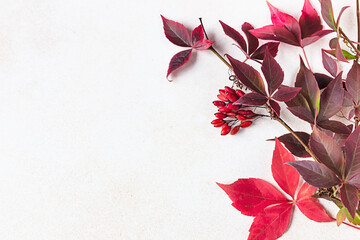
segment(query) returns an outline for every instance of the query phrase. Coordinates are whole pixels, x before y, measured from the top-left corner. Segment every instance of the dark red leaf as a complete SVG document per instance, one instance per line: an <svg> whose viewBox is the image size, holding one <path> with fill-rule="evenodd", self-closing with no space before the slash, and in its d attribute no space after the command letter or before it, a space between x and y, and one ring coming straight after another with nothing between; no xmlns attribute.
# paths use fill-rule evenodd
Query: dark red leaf
<svg viewBox="0 0 360 240"><path fill-rule="evenodd" d="M273 24L276 25L283 26L291 32L299 42L301 38L301 29L299 24L295 18L287 14L280 11L268 2L266 3L268 4L271 14L271 19Z"/></svg>
<svg viewBox="0 0 360 240"><path fill-rule="evenodd" d="M358 208L359 200L359 190L354 186L350 184L346 183L341 187L340 192L341 200L344 205L347 209L352 217L353 218L355 217L357 206Z"/></svg>
<svg viewBox="0 0 360 240"><path fill-rule="evenodd" d="M318 86L315 78L313 74L310 70L306 68L302 59L300 57L300 69L298 73L296 78L295 87L299 87L303 89L300 91L307 101L309 105L312 112L313 117L315 118L315 117L318 112L320 101L320 90Z"/></svg>
<svg viewBox="0 0 360 240"><path fill-rule="evenodd" d="M189 61L191 55L192 49L187 49L189 50L185 50L178 53L173 56L170 62L167 74L167 77L174 71L183 65L187 62Z"/></svg>
<svg viewBox="0 0 360 240"><path fill-rule="evenodd" d="M271 108L276 114L278 116L280 116L280 109L281 111L280 105L276 102L274 100L270 99L269 102L269 104Z"/></svg>
<svg viewBox="0 0 360 240"><path fill-rule="evenodd" d="M348 180L347 183L352 185L356 187L358 189L360 189L360 174L357 174L355 175Z"/></svg>
<svg viewBox="0 0 360 240"><path fill-rule="evenodd" d="M266 49L265 54L264 61L263 61L261 69L264 75L267 82L269 95L271 96L274 92L277 88L278 89L283 81L284 77L284 73L280 66L272 56L269 51L270 50Z"/></svg>
<svg viewBox="0 0 360 240"><path fill-rule="evenodd" d="M317 126L318 126L324 129L329 130L335 133L342 134L348 134L351 132L347 126L341 122L333 120L322 120L324 121L317 122Z"/></svg>
<svg viewBox="0 0 360 240"><path fill-rule="evenodd" d="M235 41L236 41L238 45L242 48L244 52L247 52L247 47L246 43L244 39L239 32L226 24L224 22L220 21L219 21L222 26L224 31L226 35L230 37Z"/></svg>
<svg viewBox="0 0 360 240"><path fill-rule="evenodd" d="M321 73L314 73L314 75L318 84L319 88L322 89L326 87L333 79L333 78Z"/></svg>
<svg viewBox="0 0 360 240"><path fill-rule="evenodd" d="M356 104L358 104L360 100L360 64L359 64L354 61L354 62L347 76L345 85L346 85L347 92L352 96L353 100Z"/></svg>
<svg viewBox="0 0 360 240"><path fill-rule="evenodd" d="M344 97L343 106L346 107L353 107L355 105L352 97L347 91L344 91ZM353 117L349 117L350 120Z"/></svg>
<svg viewBox="0 0 360 240"><path fill-rule="evenodd" d="M317 222L330 222L334 221L334 219L330 217L322 206L318 201L316 198L312 197L312 195L316 193L317 188L314 187L305 182L302 186L297 196L296 203L296 204L302 213L308 218Z"/></svg>
<svg viewBox="0 0 360 240"><path fill-rule="evenodd" d="M345 149L344 147L346 159L345 175L347 178L351 178L351 177L360 173L360 127L359 127L355 129L353 133L351 133L345 143Z"/></svg>
<svg viewBox="0 0 360 240"><path fill-rule="evenodd" d="M273 153L272 163L271 168L273 177L277 183L281 188L284 191L288 194L294 199L295 193L298 186L299 180L299 175L294 168L284 163L288 162L296 161L295 160L294 156L283 147L279 140L275 138L275 149Z"/></svg>
<svg viewBox="0 0 360 240"><path fill-rule="evenodd" d="M342 50L340 45L339 43L339 39L337 38L332 38L334 39L330 40L329 44L331 48L335 50L335 58L336 56L337 60L342 61L348 63L348 62L345 56L344 55L343 50ZM332 54L331 52L324 50L327 52L331 54Z"/></svg>
<svg viewBox="0 0 360 240"><path fill-rule="evenodd" d="M319 31L322 30L323 27L321 23L321 20L316 10L314 9L309 0L305 0L303 5L302 14L299 20L299 23L301 28L302 38L306 38Z"/></svg>
<svg viewBox="0 0 360 240"><path fill-rule="evenodd" d="M314 123L314 118L312 114L309 110L308 108L302 107L288 107L288 110L294 115L305 121L306 121L312 124Z"/></svg>
<svg viewBox="0 0 360 240"><path fill-rule="evenodd" d="M290 133L283 135L278 138L280 142L282 142L290 152L294 155L298 157L310 157L309 153L305 150L305 149L294 136ZM295 132L295 133L307 146L309 141L310 135L304 132Z"/></svg>
<svg viewBox="0 0 360 240"><path fill-rule="evenodd" d="M194 29L191 34L191 41L193 46L199 41L204 39L205 35L204 37L204 31L202 27L202 25L200 25Z"/></svg>
<svg viewBox="0 0 360 240"><path fill-rule="evenodd" d="M269 25L261 28L255 29L250 31L255 37L266 40L273 40L283 42L292 45L296 46L300 46L300 42L299 41L286 27L277 25Z"/></svg>
<svg viewBox="0 0 360 240"><path fill-rule="evenodd" d="M229 60L235 74L238 79L247 87L254 91L263 95L266 95L264 83L259 72L257 71L252 67L247 64L237 60L228 55L226 55Z"/></svg>
<svg viewBox="0 0 360 240"><path fill-rule="evenodd" d="M321 3L321 13L324 20L330 28L332 28L335 32L337 28L335 22L331 0L322 0Z"/></svg>
<svg viewBox="0 0 360 240"><path fill-rule="evenodd" d="M302 38L301 45L304 47L310 44L315 42L326 35L333 32L332 30L322 30L320 31L319 31L315 33L310 36L303 39Z"/></svg>
<svg viewBox="0 0 360 240"><path fill-rule="evenodd" d="M282 195L274 186L267 182L261 179L250 178L248 179L240 179L233 183L228 185L222 184L218 184L226 193L233 202L233 206L241 212L242 214L250 216L255 216L263 212L266 207L270 205L288 202L290 201Z"/></svg>
<svg viewBox="0 0 360 240"><path fill-rule="evenodd" d="M329 56L328 56L324 50L322 50L322 60L324 67L332 76L336 77L337 73L337 64L335 60Z"/></svg>
<svg viewBox="0 0 360 240"><path fill-rule="evenodd" d="M342 108L344 96L344 91L342 81L342 71L333 81L329 83L329 84L321 94L319 114L318 113L317 121L321 121L326 120L335 115Z"/></svg>
<svg viewBox="0 0 360 240"><path fill-rule="evenodd" d="M282 203L282 204L271 206L265 209L264 213L261 214L255 217L253 224L251 226L249 235L248 240L274 240L278 238L283 235L283 234L287 229L289 225L291 217L293 205L288 203Z"/></svg>
<svg viewBox="0 0 360 240"><path fill-rule="evenodd" d="M301 88L293 87L281 86L278 90L272 97L274 99L278 101L282 101L286 102L291 100L292 99L300 92Z"/></svg>
<svg viewBox="0 0 360 240"><path fill-rule="evenodd" d="M184 47L190 47L191 45L190 37L189 33L183 24L167 19L161 15L163 22L163 26L165 33L166 37L170 40L169 41L176 45Z"/></svg>
<svg viewBox="0 0 360 240"><path fill-rule="evenodd" d="M315 154L319 161L325 165L335 173L339 176L342 176L344 172L344 160L342 150L336 141L331 137L320 131L318 128L314 127L312 134L311 133L309 144L312 151Z"/></svg>
<svg viewBox="0 0 360 240"><path fill-rule="evenodd" d="M272 56L275 57L276 57L278 50L279 42L271 42L264 44L259 47L251 56L251 59L263 60L265 55L265 50L268 49Z"/></svg>
<svg viewBox="0 0 360 240"><path fill-rule="evenodd" d="M249 23L245 22L242 26L242 30L245 34L247 38L248 42L248 54L250 55L258 48L259 44L259 42L257 38L248 31L254 29L254 27Z"/></svg>
<svg viewBox="0 0 360 240"><path fill-rule="evenodd" d="M257 93L253 93L255 92L246 94L235 102L234 104L239 104L249 106L260 106L264 105L267 101L268 99L264 95Z"/></svg>
<svg viewBox="0 0 360 240"><path fill-rule="evenodd" d="M215 41L206 40L207 39L203 40L199 40L199 41L195 43L194 48L194 49L199 50L205 50L209 48L214 42Z"/></svg>
<svg viewBox="0 0 360 240"><path fill-rule="evenodd" d="M314 161L310 161L306 160L307 161L301 161L289 162L287 163L295 168L303 178L303 179L311 185L318 188L327 188L332 187L340 183L341 182L333 172L328 168L324 165L320 163Z"/></svg>

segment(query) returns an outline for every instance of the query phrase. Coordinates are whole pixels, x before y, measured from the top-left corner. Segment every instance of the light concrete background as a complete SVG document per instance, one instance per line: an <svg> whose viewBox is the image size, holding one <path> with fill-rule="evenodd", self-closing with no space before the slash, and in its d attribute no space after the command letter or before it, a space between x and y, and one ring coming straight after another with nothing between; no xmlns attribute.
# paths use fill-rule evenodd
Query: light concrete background
<svg viewBox="0 0 360 240"><path fill-rule="evenodd" d="M238 57L242 55L223 34L218 19L238 29L245 20L258 27L271 23L265 0L207 1L184 1L62 0L1 0L0 12L0 239L9 240L99 240L117 239L126 240L193 239L219 240L246 239L253 218L242 215L231 206L231 201L214 182L231 183L239 178L256 177L275 183L270 172L271 159L274 143L265 140L285 133L285 129L270 120L261 120L236 136L220 137L220 129L214 129L210 124L216 109L212 104L218 90L227 84L228 70L211 52L195 53L188 65L172 76L175 82L169 83L165 77L169 60L180 48L171 44L164 36L160 15L184 23L190 30L198 25L198 17L202 17L208 32L220 51ZM335 223L321 224L309 221L296 209L290 228L281 239L346 239L360 234L347 226L336 227ZM286 83L292 84L299 64L299 49L281 44L277 60L284 66ZM319 47L327 45L328 37L307 48L313 69L322 71ZM272 0L273 5L299 17L303 1ZM344 29L355 37L354 7L343 16ZM284 111L283 116L296 129L310 130L309 126L295 120ZM353 5L352 1L333 1L338 13L340 5ZM334 216L336 209L331 204L326 207ZM313 5L319 10L319 2L312 0Z"/></svg>

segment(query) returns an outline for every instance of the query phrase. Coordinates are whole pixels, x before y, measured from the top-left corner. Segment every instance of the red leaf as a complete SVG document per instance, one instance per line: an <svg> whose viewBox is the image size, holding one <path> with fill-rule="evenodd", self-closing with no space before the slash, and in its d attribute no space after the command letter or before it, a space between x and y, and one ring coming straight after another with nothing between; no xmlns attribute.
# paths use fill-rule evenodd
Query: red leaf
<svg viewBox="0 0 360 240"><path fill-rule="evenodd" d="M320 90L326 87L334 78L331 77L321 73L314 73L314 75L318 84L318 85L320 89Z"/></svg>
<svg viewBox="0 0 360 240"><path fill-rule="evenodd" d="M273 24L276 25L283 26L287 29L294 35L296 40L299 42L301 38L301 31L300 26L296 19L293 17L287 14L280 11L268 2L266 3L268 4L271 14L271 19Z"/></svg>
<svg viewBox="0 0 360 240"><path fill-rule="evenodd" d="M335 22L331 0L322 0L321 3L321 13L324 20L330 28L331 28L336 31L337 28Z"/></svg>
<svg viewBox="0 0 360 240"><path fill-rule="evenodd" d="M278 101L286 102L291 100L292 99L300 92L301 88L295 87L293 87L281 86L278 90L272 97L274 99Z"/></svg>
<svg viewBox="0 0 360 240"><path fill-rule="evenodd" d="M192 49L187 49L189 50L185 50L178 53L173 56L170 62L167 74L167 77L174 71L183 65L187 62L189 61L191 55Z"/></svg>
<svg viewBox="0 0 360 240"><path fill-rule="evenodd" d="M274 186L267 182L261 179L250 178L248 179L240 179L233 183L228 185L222 184L217 183L226 193L233 202L233 206L241 212L242 214L250 216L255 216L263 212L266 207L270 205L288 202L290 201L282 195Z"/></svg>
<svg viewBox="0 0 360 240"><path fill-rule="evenodd" d="M251 93L245 94L244 96L237 100L234 104L239 104L249 106L260 106L264 105L267 101L268 99L264 95L257 93L253 92Z"/></svg>
<svg viewBox="0 0 360 240"><path fill-rule="evenodd" d="M248 42L248 54L250 55L258 48L259 44L259 42L257 38L248 31L254 29L254 27L249 23L245 22L242 26L242 30L245 34L247 38Z"/></svg>
<svg viewBox="0 0 360 240"><path fill-rule="evenodd" d="M335 133L340 134L350 134L351 132L351 131L346 125L341 122L334 120L325 120L317 122L317 126L318 126L324 129L329 130Z"/></svg>
<svg viewBox="0 0 360 240"><path fill-rule="evenodd" d="M322 26L320 18L316 10L314 9L309 0L305 0L302 11L302 14L299 20L299 23L301 28L302 38L306 38L319 31L322 30L323 26Z"/></svg>
<svg viewBox="0 0 360 240"><path fill-rule="evenodd" d="M300 157L310 157L309 153L305 150L305 149L294 136L290 133L278 137L279 141L283 143L288 150L294 155ZM310 135L304 132L295 132L298 137L307 145L308 145Z"/></svg>
<svg viewBox="0 0 360 240"><path fill-rule="evenodd" d="M347 183L352 185L356 187L358 189L360 189L360 174L356 174L356 175L350 178L347 182Z"/></svg>
<svg viewBox="0 0 360 240"><path fill-rule="evenodd" d="M253 224L251 226L249 235L248 240L274 240L280 237L286 231L288 227L290 222L293 205L286 203L275 205L276 206L271 206L265 209L264 213L259 215L255 217Z"/></svg>
<svg viewBox="0 0 360 240"><path fill-rule="evenodd" d="M271 108L276 114L278 116L280 116L280 109L281 111L280 105L276 102L274 100L270 99L269 102L269 104Z"/></svg>
<svg viewBox="0 0 360 240"><path fill-rule="evenodd" d="M324 50L322 50L322 60L324 67L332 76L336 77L337 73L337 64L335 60L329 56L328 56Z"/></svg>
<svg viewBox="0 0 360 240"><path fill-rule="evenodd" d="M294 156L288 151L282 145L278 139L275 139L275 149L273 153L272 163L271 167L273 176L275 180L280 187L284 191L288 194L294 199L295 193L298 186L299 180L299 175L295 169L288 165L285 165L286 162L290 162L295 161Z"/></svg>
<svg viewBox="0 0 360 240"><path fill-rule="evenodd" d="M268 49L272 56L275 57L276 57L278 50L279 42L270 42L262 45L251 55L251 59L263 60L264 58L266 49Z"/></svg>
<svg viewBox="0 0 360 240"><path fill-rule="evenodd" d="M360 64L359 64L354 61L354 62L347 76L345 84L346 86L347 91L352 97L356 105L357 104L360 102Z"/></svg>
<svg viewBox="0 0 360 240"><path fill-rule="evenodd" d="M336 56L337 60L342 61L348 63L347 59L345 58L347 57L345 57L340 45L339 40L338 38L332 38L334 39L330 40L329 44L331 48L335 50L335 58ZM325 51L327 52L331 54L332 54L331 51Z"/></svg>
<svg viewBox="0 0 360 240"><path fill-rule="evenodd" d="M351 178L351 177L360 173L360 127L359 127L355 129L353 133L351 133L345 143L345 152L346 158L345 175L347 178Z"/></svg>
<svg viewBox="0 0 360 240"><path fill-rule="evenodd" d="M313 118L312 114L308 108L302 107L288 107L288 109L291 113L299 118L312 124L314 123L314 116Z"/></svg>
<svg viewBox="0 0 360 240"><path fill-rule="evenodd" d="M353 219L355 216L356 210L358 206L359 202L359 190L354 186L350 184L346 183L341 187L340 192L341 200L345 207L347 208L349 212Z"/></svg>
<svg viewBox="0 0 360 240"><path fill-rule="evenodd" d="M194 49L199 50L205 50L209 48L214 42L215 41L205 40L199 40L199 41L195 43L194 48Z"/></svg>
<svg viewBox="0 0 360 240"><path fill-rule="evenodd" d="M251 32L255 37L266 40L273 40L283 42L292 45L296 46L300 46L299 40L289 31L286 27L277 25L269 25L261 28L250 30L250 34Z"/></svg>
<svg viewBox="0 0 360 240"><path fill-rule="evenodd" d="M200 25L194 29L191 34L191 41L193 46L199 41L203 40L204 38L204 32L202 26L203 25Z"/></svg>
<svg viewBox="0 0 360 240"><path fill-rule="evenodd" d="M315 33L308 37L302 39L301 41L301 45L304 47L310 44L315 42L326 35L333 32L332 30L322 30L320 31L319 31Z"/></svg>
<svg viewBox="0 0 360 240"><path fill-rule="evenodd" d="M220 21L219 21L221 24L226 35L230 37L235 41L237 42L239 46L243 49L244 52L247 52L247 48L246 43L244 39L239 32L226 24L224 22Z"/></svg>
<svg viewBox="0 0 360 240"><path fill-rule="evenodd" d="M276 61L271 55L268 49L266 49L265 54L264 61L263 61L261 69L264 75L268 85L268 90L270 97L276 89L278 89L283 81L284 77L284 73L280 66Z"/></svg>
<svg viewBox="0 0 360 240"><path fill-rule="evenodd" d="M176 45L184 47L190 47L191 45L190 37L189 33L183 24L167 19L161 15L163 22L163 26L165 33L166 37L170 40L169 41Z"/></svg>
<svg viewBox="0 0 360 240"><path fill-rule="evenodd" d="M330 222L334 221L334 219L330 217L322 206L318 201L316 198L312 197L312 195L316 193L317 188L314 187L305 182L302 186L297 196L296 203L296 204L302 213L308 218L317 222Z"/></svg>
<svg viewBox="0 0 360 240"><path fill-rule="evenodd" d="M245 63L239 61L235 59L228 55L226 55L229 60L235 74L238 79L247 87L254 91L263 95L266 95L264 83L259 72L257 71L252 67Z"/></svg>

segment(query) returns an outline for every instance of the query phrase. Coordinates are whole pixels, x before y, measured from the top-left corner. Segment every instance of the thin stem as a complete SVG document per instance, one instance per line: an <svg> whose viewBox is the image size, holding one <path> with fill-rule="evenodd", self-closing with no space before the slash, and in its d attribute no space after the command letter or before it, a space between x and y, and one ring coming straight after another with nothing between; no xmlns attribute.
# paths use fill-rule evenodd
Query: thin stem
<svg viewBox="0 0 360 240"><path fill-rule="evenodd" d="M357 20L357 24L358 30L357 28L358 34L358 42L360 42L360 7L359 0L357 0L356 3L356 12ZM356 54L356 60L357 62L359 58L359 54ZM357 50L359 50L360 52L360 45L357 45Z"/></svg>
<svg viewBox="0 0 360 240"><path fill-rule="evenodd" d="M340 27L339 29L339 32L342 37L348 42L356 53L356 55L359 55L360 57L360 50L356 47L355 46L352 42L343 31Z"/></svg>
<svg viewBox="0 0 360 240"><path fill-rule="evenodd" d="M311 72L312 72L310 64L308 60L307 55L305 51L304 47L301 47L306 61L309 68Z"/></svg>

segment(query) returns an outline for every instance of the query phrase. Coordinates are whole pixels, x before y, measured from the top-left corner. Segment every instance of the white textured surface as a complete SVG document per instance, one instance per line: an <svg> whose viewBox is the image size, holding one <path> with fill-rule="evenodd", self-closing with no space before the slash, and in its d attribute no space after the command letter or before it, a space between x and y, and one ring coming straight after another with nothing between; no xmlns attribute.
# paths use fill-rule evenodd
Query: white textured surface
<svg viewBox="0 0 360 240"><path fill-rule="evenodd" d="M173 77L174 83L167 82L165 74L169 60L180 48L173 45L164 37L160 15L182 22L191 29L198 25L198 17L202 17L212 39L216 40L218 49L240 58L240 53L223 34L218 19L238 28L246 20L258 27L270 23L266 0L196 1L184 0L180 2L157 0L152 1L94 0L1 0L0 13L0 239L9 240L111 239L132 240L155 239L208 239L246 239L252 218L241 215L230 204L230 200L214 182L230 183L238 178L259 177L274 183L270 171L273 143L264 140L286 133L283 128L270 120L262 120L237 136L221 137L219 131L210 125L215 109L211 103L215 98L218 89L224 87L228 75L226 67L208 51L194 54L190 64ZM292 224L282 239L344 239L360 233L346 226L336 227L336 223L320 224L308 220L296 210ZM292 84L298 64L298 49L282 45L278 60L285 65L286 82ZM298 17L303 1L272 0L274 5L286 10ZM321 70L319 51L308 48L313 68ZM345 29L353 30L352 8L344 18ZM292 120L291 124L299 129L310 129L305 125ZM323 40L312 46L324 46L328 43ZM329 205L333 213L337 209ZM284 113L285 120L291 117Z"/></svg>

